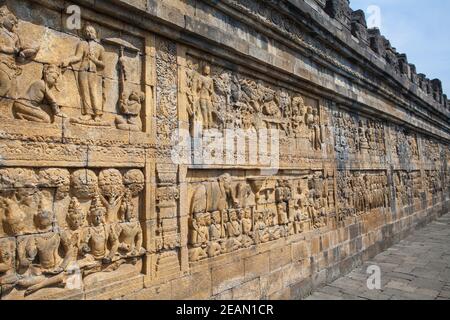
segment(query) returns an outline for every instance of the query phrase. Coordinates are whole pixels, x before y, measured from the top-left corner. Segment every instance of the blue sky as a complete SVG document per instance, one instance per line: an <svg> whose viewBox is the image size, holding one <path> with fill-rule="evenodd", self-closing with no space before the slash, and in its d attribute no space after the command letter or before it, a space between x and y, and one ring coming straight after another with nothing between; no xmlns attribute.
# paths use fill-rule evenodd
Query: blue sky
<svg viewBox="0 0 450 320"><path fill-rule="evenodd" d="M353 10L362 9L366 12L366 17L368 17L367 8L372 5L378 6L381 10L381 21L380 30L391 42L398 52L407 54L409 62L415 64L418 72L426 74L430 79L437 78L441 79L443 83L444 93L450 96L450 11L450 0L349 0Z"/></svg>

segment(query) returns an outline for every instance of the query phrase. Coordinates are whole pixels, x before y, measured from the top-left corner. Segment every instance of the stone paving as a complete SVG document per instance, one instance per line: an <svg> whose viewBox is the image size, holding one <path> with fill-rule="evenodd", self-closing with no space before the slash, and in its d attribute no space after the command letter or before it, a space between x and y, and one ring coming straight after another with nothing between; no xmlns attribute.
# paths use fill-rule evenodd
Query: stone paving
<svg viewBox="0 0 450 320"><path fill-rule="evenodd" d="M361 267L354 270L349 274L314 292L307 300L450 300L450 214L447 214L414 233L396 245L367 262ZM368 290L367 285L367 280L370 275L365 272L370 265L378 265L381 270L381 290Z"/></svg>

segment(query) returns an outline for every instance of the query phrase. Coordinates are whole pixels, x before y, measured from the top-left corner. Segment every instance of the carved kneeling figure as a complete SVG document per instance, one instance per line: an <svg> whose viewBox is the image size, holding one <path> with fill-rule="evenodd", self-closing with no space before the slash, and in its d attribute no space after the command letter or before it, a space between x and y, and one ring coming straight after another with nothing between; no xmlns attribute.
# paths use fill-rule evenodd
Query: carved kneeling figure
<svg viewBox="0 0 450 320"><path fill-rule="evenodd" d="M142 105L145 99L145 93L133 91L128 98L122 98L120 102L120 111L125 116L117 116L115 120L116 126L117 128L122 130L137 131L142 131L142 122L140 116Z"/></svg>
<svg viewBox="0 0 450 320"><path fill-rule="evenodd" d="M13 109L13 113L16 118L36 122L51 123L51 117L41 108L46 104L50 105L55 116L66 117L66 115L62 113L54 97L51 92L51 89L55 86L60 74L59 68L54 65L48 65L44 67L43 74L43 79L35 82L30 86L25 96L14 102Z"/></svg>
<svg viewBox="0 0 450 320"><path fill-rule="evenodd" d="M190 232L189 241L192 247L189 251L189 256L191 261L197 261L208 257L206 250L208 245L209 239L209 230L208 226L209 222L209 214L205 213L195 213L191 221L191 225Z"/></svg>

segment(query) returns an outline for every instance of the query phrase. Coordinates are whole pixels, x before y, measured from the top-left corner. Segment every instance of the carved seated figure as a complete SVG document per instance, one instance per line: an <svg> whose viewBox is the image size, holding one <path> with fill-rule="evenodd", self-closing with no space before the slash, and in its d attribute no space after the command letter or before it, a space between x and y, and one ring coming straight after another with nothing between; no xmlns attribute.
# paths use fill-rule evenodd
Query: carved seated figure
<svg viewBox="0 0 450 320"><path fill-rule="evenodd" d="M226 251L229 252L235 251L242 247L242 227L240 222L238 218L237 212L234 210L230 210L228 215L230 216L226 225L226 229L228 238L226 242Z"/></svg>
<svg viewBox="0 0 450 320"><path fill-rule="evenodd" d="M266 219L267 223L266 224L268 227L268 231L270 236L270 240L275 240L280 239L282 235L282 231L280 226L278 224L278 215L274 210L266 209L265 216L266 214Z"/></svg>
<svg viewBox="0 0 450 320"><path fill-rule="evenodd" d="M82 238L81 247L82 253L94 260L100 265L105 264L110 264L116 260L117 260L116 254L118 249L118 238L113 228L105 224L105 219L106 209L102 206L101 201L98 196L92 201L90 212L90 225L87 229L86 235ZM110 245L110 249L108 251L108 244Z"/></svg>
<svg viewBox="0 0 450 320"><path fill-rule="evenodd" d="M125 116L117 116L115 120L116 127L121 130L138 131L142 131L142 121L140 115L142 105L145 100L145 94L141 92L132 91L128 98L122 97L120 104L120 112Z"/></svg>
<svg viewBox="0 0 450 320"><path fill-rule="evenodd" d="M60 75L60 71L58 67L54 65L45 65L43 72L43 79L34 82L29 88L25 96L16 101L13 106L13 113L15 117L19 119L37 122L51 123L51 117L42 109L46 105L50 105L55 116L66 118L66 115L61 112L58 104L55 98L51 92L51 89L54 88Z"/></svg>
<svg viewBox="0 0 450 320"><path fill-rule="evenodd" d="M64 283L65 277L64 272L68 265L70 258L70 251L69 244L57 233L52 231L45 233L26 237L19 245L18 249L19 267L27 269L18 282L19 287L27 288L24 295L28 295L40 289L53 285ZM36 225L39 229L44 230L52 226L53 220L48 211L40 210L35 217ZM59 256L59 251L61 243L65 254L64 259Z"/></svg>
<svg viewBox="0 0 450 320"><path fill-rule="evenodd" d="M133 257L133 258L141 256L145 254L146 250L142 247L143 237L142 227L141 227L140 223L136 217L134 206L132 202L132 194L128 191L125 195L120 211L125 221L119 224L119 253L124 257Z"/></svg>
<svg viewBox="0 0 450 320"><path fill-rule="evenodd" d="M292 226L290 230L290 234L298 234L303 232L302 223L302 211L298 203L294 205L294 213L292 219Z"/></svg>
<svg viewBox="0 0 450 320"><path fill-rule="evenodd" d="M269 241L270 239L270 235L268 231L267 226L264 220L264 216L263 212L257 212L257 218L255 224L255 240L259 243L264 243Z"/></svg>
<svg viewBox="0 0 450 320"><path fill-rule="evenodd" d="M314 204L313 210L314 210L313 220L314 228L318 229L326 226L326 210L320 202L321 199L317 199Z"/></svg>
<svg viewBox="0 0 450 320"><path fill-rule="evenodd" d="M95 262L86 258L83 259L83 252L82 241L84 238L85 234L83 234L85 221L85 215L76 197L73 197L70 202L67 217L66 219L68 223L69 229L64 230L62 234L66 241L70 247L70 263L75 264L79 269L83 269L87 267L95 264Z"/></svg>
<svg viewBox="0 0 450 320"><path fill-rule="evenodd" d="M206 251L208 245L209 237L208 219L206 217L207 213L195 213L191 221L190 229L189 242L192 247L189 251L189 256L191 261L197 261L208 257Z"/></svg>
<svg viewBox="0 0 450 320"><path fill-rule="evenodd" d="M225 230L224 226L222 222L221 211L216 211L211 214L211 223L209 227L209 235L210 241L208 247L208 257L214 257L220 255L224 250L224 244Z"/></svg>
<svg viewBox="0 0 450 320"><path fill-rule="evenodd" d="M4 215L3 220L4 226L8 226L10 235L14 236L17 235L21 235L25 233L26 229L25 220L26 216L22 209L21 209L19 205L19 201L16 196L15 191L12 196L8 197L0 197L0 205L4 211Z"/></svg>
<svg viewBox="0 0 450 320"><path fill-rule="evenodd" d="M10 289L16 283L18 279L14 272L14 252L15 250L14 241L7 238L0 240L0 286L3 286L4 290L8 286Z"/></svg>
<svg viewBox="0 0 450 320"><path fill-rule="evenodd" d="M246 248L254 244L253 237L253 232L252 227L253 229L252 223L251 210L250 208L247 208L240 210L240 216L242 227L242 246Z"/></svg>

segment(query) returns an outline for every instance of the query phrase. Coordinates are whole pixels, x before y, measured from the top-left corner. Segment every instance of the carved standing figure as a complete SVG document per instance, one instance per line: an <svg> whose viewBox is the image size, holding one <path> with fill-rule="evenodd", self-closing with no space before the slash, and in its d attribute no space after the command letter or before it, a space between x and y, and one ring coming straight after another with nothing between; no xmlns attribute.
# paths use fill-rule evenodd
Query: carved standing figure
<svg viewBox="0 0 450 320"><path fill-rule="evenodd" d="M82 120L88 121L92 119L100 122L103 110L101 95L101 91L98 86L100 71L105 68L104 56L105 50L103 46L99 42L97 38L97 32L93 26L87 25L84 30L85 36L85 40L78 44L76 50L75 55L64 61L62 65L65 68L74 64L80 63L78 77L79 92L82 100Z"/></svg>
<svg viewBox="0 0 450 320"><path fill-rule="evenodd" d="M193 86L193 92L198 98L198 105L202 114L203 126L208 129L213 126L213 108L214 88L214 84L213 80L210 76L211 71L209 66L205 65L203 68L202 74L194 81Z"/></svg>

